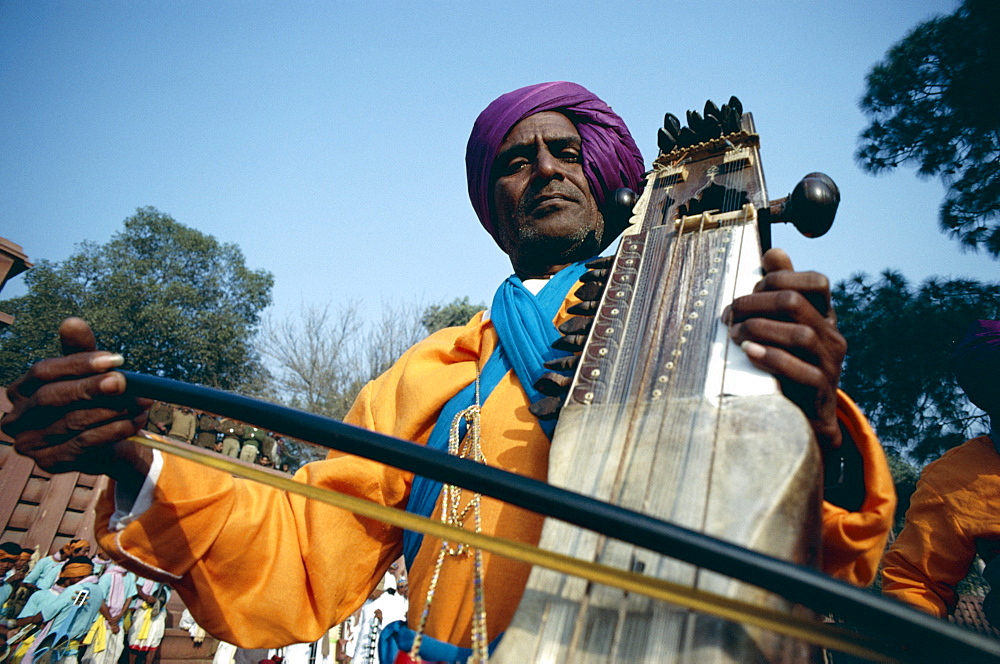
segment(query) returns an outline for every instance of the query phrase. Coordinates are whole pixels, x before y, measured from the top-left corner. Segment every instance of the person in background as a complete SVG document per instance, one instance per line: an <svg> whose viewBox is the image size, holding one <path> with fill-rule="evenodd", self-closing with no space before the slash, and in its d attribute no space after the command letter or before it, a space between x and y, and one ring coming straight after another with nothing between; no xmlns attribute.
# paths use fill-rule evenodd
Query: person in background
<svg viewBox="0 0 1000 664"><path fill-rule="evenodd" d="M98 582L104 593L104 600L101 605L100 610L84 640L84 645L88 646L82 660L82 664L116 664L125 649L125 633L123 622L130 600L137 594L136 575L117 564L111 564L105 570Z"/></svg>
<svg viewBox="0 0 1000 664"><path fill-rule="evenodd" d="M148 430L162 435L166 435L172 423L174 409L171 405L164 402L155 401L149 411L147 426Z"/></svg>
<svg viewBox="0 0 1000 664"><path fill-rule="evenodd" d="M90 551L90 542L80 539L73 539L51 555L39 560L24 579L23 584L31 590L47 589L52 587L59 576L60 567L70 558L76 556L87 556Z"/></svg>
<svg viewBox="0 0 1000 664"><path fill-rule="evenodd" d="M196 418L192 409L184 407L175 409L172 417L172 421L167 436L190 444L194 439L197 426Z"/></svg>
<svg viewBox="0 0 1000 664"><path fill-rule="evenodd" d="M971 325L953 352L953 367L958 383L973 404L989 415L990 431L948 451L922 471L905 518L905 526L884 558L882 593L942 619L954 611L957 599L956 586L967 574L977 553L987 565L983 575L992 587L983 604L984 613L994 626L1000 627L1000 512L1000 439L996 436L1000 418L1000 320L978 320Z"/></svg>
<svg viewBox="0 0 1000 664"><path fill-rule="evenodd" d="M136 576L135 581L135 596L132 602L132 617L127 639L129 653L128 664L145 664L152 661L153 656L160 645L165 631L167 611L166 604L171 594L171 588L164 583Z"/></svg>
<svg viewBox="0 0 1000 664"><path fill-rule="evenodd" d="M195 439L195 443L199 446L205 449L214 449L217 440L220 427L220 422L217 418L208 413L203 412L198 415L197 424L197 431Z"/></svg>

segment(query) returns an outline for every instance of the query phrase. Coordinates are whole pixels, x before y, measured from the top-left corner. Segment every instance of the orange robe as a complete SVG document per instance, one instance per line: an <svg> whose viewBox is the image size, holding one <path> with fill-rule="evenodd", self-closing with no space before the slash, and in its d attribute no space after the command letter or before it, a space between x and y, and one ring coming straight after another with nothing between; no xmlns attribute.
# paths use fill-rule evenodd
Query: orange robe
<svg viewBox="0 0 1000 664"><path fill-rule="evenodd" d="M1000 458L989 436L980 436L950 450L923 470L907 512L905 526L885 557L883 571L883 593L933 615L943 618L953 611L957 600L955 587L967 574L978 547L988 558L1000 552L1000 514L996 508L1000 503Z"/></svg>
<svg viewBox="0 0 1000 664"><path fill-rule="evenodd" d="M152 507L119 533L106 530L114 506L107 497L97 518L102 548L144 576L166 579L177 589L199 624L218 638L250 648L313 640L358 608L402 549L401 530L278 491L165 455ZM464 327L443 329L410 349L390 370L362 390L345 422L424 444L445 401L472 382L498 340L493 326L478 315ZM844 397L840 413L864 456L868 496L861 511L853 514L826 504L822 518L828 571L842 578L865 585L871 581L889 529L894 503L893 486L880 444L856 408ZM528 409L528 400L516 377L508 373L482 407L482 450L489 464L540 480L547 479L549 441ZM332 452L326 460L304 466L294 479L402 509L406 505L413 474L347 455ZM432 637L468 647L473 609L471 559L446 559L425 632ZM490 640L507 627L526 584L530 566L484 553L484 579ZM544 517L483 497L483 531L537 544ZM410 571L410 627L417 625L440 541L427 535ZM567 303L554 322L564 321Z"/></svg>

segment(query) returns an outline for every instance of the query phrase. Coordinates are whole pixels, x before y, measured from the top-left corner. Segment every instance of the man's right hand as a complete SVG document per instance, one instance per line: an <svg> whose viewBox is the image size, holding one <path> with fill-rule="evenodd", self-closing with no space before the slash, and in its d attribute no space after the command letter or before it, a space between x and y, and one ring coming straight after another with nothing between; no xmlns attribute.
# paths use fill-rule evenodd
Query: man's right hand
<svg viewBox="0 0 1000 664"><path fill-rule="evenodd" d="M97 350L94 334L86 322L78 318L67 318L60 326L59 331L64 357L41 360L6 388L13 407L0 424L5 433L15 439L15 451L32 459L47 472L79 471L91 474L107 474L135 495L142 485L152 460L150 449L124 440L138 432L145 422L150 400L124 397L125 377L113 370L122 364L122 356Z"/></svg>

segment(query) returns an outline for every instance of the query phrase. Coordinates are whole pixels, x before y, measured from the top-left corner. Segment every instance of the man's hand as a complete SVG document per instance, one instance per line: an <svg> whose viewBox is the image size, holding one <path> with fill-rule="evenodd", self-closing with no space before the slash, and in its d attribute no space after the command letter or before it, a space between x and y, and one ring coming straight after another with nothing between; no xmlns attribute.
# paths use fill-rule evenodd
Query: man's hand
<svg viewBox="0 0 1000 664"><path fill-rule="evenodd" d="M35 460L40 467L50 472L80 471L92 474L107 474L136 494L148 471L152 456L149 450L124 440L138 431L145 422L147 409L152 402L124 397L125 379L121 374L111 371L122 363L121 356L97 350L95 338L89 326L80 318L68 318L61 325L59 331L64 357L41 360L6 388L13 408L0 423L4 432L14 438L16 451Z"/></svg>
<svg viewBox="0 0 1000 664"><path fill-rule="evenodd" d="M847 343L837 329L835 313L832 308L829 281L824 275L813 272L795 272L787 254L779 249L770 249L763 257L764 276L756 285L752 294L735 299L723 316L730 329L730 335L743 349L753 364L777 377L785 395L801 408L809 420L821 449L824 453L841 447L842 437L836 415L836 393Z"/></svg>

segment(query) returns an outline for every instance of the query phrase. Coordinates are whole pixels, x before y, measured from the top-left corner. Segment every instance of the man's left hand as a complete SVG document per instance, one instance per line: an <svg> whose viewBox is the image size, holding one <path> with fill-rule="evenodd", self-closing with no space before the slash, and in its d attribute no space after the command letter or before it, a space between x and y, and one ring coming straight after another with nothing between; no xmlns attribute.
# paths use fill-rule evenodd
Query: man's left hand
<svg viewBox="0 0 1000 664"><path fill-rule="evenodd" d="M762 262L765 275L755 286L752 294L736 298L724 314L724 320L730 327L731 338L740 345L755 366L772 374L780 381L784 394L801 408L809 420L821 449L824 453L841 447L842 437L836 414L836 393L847 345L836 326L836 317L832 307L829 281L824 275L814 272L795 272L789 257L781 249L772 249L764 254Z"/></svg>

